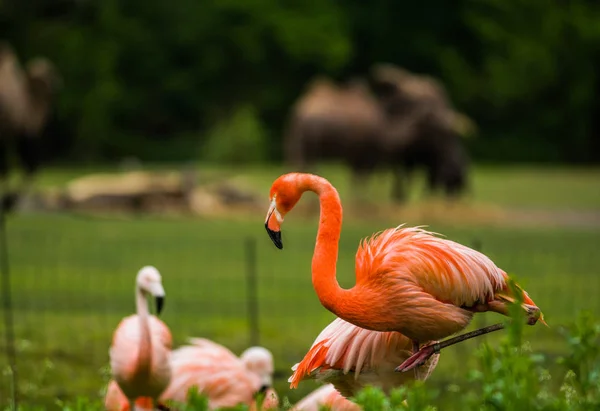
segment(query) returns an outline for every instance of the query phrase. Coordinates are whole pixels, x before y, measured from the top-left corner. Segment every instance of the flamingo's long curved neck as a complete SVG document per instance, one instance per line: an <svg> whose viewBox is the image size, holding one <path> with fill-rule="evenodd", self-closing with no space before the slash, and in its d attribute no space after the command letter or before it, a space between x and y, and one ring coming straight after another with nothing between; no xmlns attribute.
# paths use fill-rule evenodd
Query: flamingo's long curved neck
<svg viewBox="0 0 600 411"><path fill-rule="evenodd" d="M139 287L136 287L136 303L137 313L140 324L140 340L136 370L138 374L149 372L151 367L151 339L149 327L149 315L148 304L145 296Z"/></svg>
<svg viewBox="0 0 600 411"><path fill-rule="evenodd" d="M336 189L326 180L320 177L312 175L304 175L299 182L301 191L313 191L319 196L320 204L320 219L315 248L312 261L312 280L313 286L323 306L340 317L344 318L343 307L343 302L349 290L342 289L336 279L336 269L340 236L342 224L342 208L340 199Z"/></svg>

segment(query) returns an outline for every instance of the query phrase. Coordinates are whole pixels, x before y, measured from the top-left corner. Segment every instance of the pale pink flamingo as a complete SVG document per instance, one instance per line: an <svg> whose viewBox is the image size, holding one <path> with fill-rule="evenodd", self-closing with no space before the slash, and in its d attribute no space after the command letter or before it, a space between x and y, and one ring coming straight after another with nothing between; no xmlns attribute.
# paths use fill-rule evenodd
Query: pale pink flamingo
<svg viewBox="0 0 600 411"><path fill-rule="evenodd" d="M161 402L174 401L184 404L188 399L188 392L193 386L198 389L199 394L206 396L208 400L209 409L224 407L231 407L241 404L247 404L256 409L255 398L261 393L266 394L261 409L274 408L278 407L278 396L271 387L272 382L273 362L271 353L264 348L254 347L246 350L242 356L238 357L225 347L212 341L201 338L190 339L190 344L172 351L171 358L171 365L173 376L170 384L161 396Z"/></svg>
<svg viewBox="0 0 600 411"><path fill-rule="evenodd" d="M272 354L270 351L263 347L258 346L254 346L245 350L240 356L240 358L248 370L259 376L261 383L261 389L267 389L273 386L274 361Z"/></svg>
<svg viewBox="0 0 600 411"><path fill-rule="evenodd" d="M439 354L435 354L427 360L422 368L425 372L421 375L406 373L399 373L395 371L397 366L411 356L412 342L409 338L397 332L377 332L358 327L340 318L336 318L318 336L302 361L293 367L294 373L290 378L291 388L296 388L302 379L313 378L322 383L332 383L336 389L345 397L353 397L363 388L367 386L378 387L388 394L395 388L415 379L425 380L429 377L437 365L439 358Z"/></svg>
<svg viewBox="0 0 600 411"><path fill-rule="evenodd" d="M268 234L277 248L283 248L280 229L286 215L296 204L305 191L314 191L320 198L320 220L312 262L312 283L322 305L339 317L361 328L380 332L396 331L410 338L413 343L413 355L398 367L398 371L406 371L419 365L440 349L464 339L502 328L504 324L497 324L477 332L434 344L426 344L444 338L463 330L476 312L494 311L508 316L508 303L516 299L508 285L508 276L485 255L455 242L441 238L418 227L399 227L388 229L361 242L356 257L356 285L349 289L341 288L336 279L336 268L342 221L342 205L336 189L325 178L305 173L287 173L275 180L270 190L270 204L265 223ZM541 311L523 290L517 287L524 301L522 305L528 316L528 323L532 325L539 320L544 323Z"/></svg>
<svg viewBox="0 0 600 411"><path fill-rule="evenodd" d="M333 384L326 384L313 391L297 403L291 408L291 411L320 411L325 407L332 411L361 411L360 407L340 394L336 389Z"/></svg>
<svg viewBox="0 0 600 411"><path fill-rule="evenodd" d="M110 382L105 401L105 405L108 410L122 410L122 404L118 402L119 394L114 392L117 387L129 402L128 410L134 410L134 403L139 399L140 407L146 407L149 398L152 409L160 395L167 387L171 378L170 357L172 342L171 333L166 325L155 316L149 314L147 296L155 297L158 315L163 305L165 294L160 274L156 268L151 266L145 266L137 274L135 291L137 314L126 317L119 324L113 335L113 339L109 354L112 374L114 382Z"/></svg>

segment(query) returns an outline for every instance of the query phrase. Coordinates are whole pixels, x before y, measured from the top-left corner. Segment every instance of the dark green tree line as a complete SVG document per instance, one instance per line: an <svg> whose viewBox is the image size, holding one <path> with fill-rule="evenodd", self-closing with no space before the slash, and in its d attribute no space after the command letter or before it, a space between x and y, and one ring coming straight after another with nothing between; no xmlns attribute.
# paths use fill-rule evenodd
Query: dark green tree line
<svg viewBox="0 0 600 411"><path fill-rule="evenodd" d="M54 153L64 158L102 160L128 155L167 160L200 158L207 147L219 153L220 145L260 146L267 159L278 160L287 112L309 78L320 72L340 79L365 74L374 62L392 62L414 71L433 75L443 79L456 106L477 120L483 135L471 144L476 159L500 161L519 160L582 162L600 161L599 78L596 68L600 62L600 5L591 0L547 2L540 0L475 0L407 2L388 0L305 1L227 0L130 1L103 0L0 0L0 37L11 41L23 61L41 53L57 63L66 84L59 97L49 139Z"/></svg>

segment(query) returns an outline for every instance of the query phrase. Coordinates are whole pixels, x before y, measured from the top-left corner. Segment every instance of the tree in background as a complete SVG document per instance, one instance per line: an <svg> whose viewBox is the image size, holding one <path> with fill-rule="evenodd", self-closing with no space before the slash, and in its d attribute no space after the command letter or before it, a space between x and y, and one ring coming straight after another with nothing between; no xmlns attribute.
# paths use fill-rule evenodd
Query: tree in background
<svg viewBox="0 0 600 411"><path fill-rule="evenodd" d="M449 48L441 55L440 66L456 100L478 119L488 134L488 139L476 148L478 156L493 158L493 152L502 155L498 160L509 159L580 162L600 160L600 152L597 145L599 130L593 130L593 124L599 112L600 80L597 69L600 65L600 3L588 0L549 3L542 0L468 0L460 18L478 42L479 58L469 60L463 56L459 47Z"/></svg>
<svg viewBox="0 0 600 411"><path fill-rule="evenodd" d="M204 144L208 136L234 135L223 125L230 121L253 126L251 141L259 141L268 159L280 159L282 132L290 107L308 79L317 74L327 74L337 79L366 74L373 62L391 62L416 72L434 75L444 81L458 110L468 113L481 125L482 138L470 142L476 160L570 161L600 161L599 82L595 69L600 61L600 5L591 0L547 3L541 0L476 0L401 2L391 0L301 1L275 2L264 0L182 0L166 2L160 0L100 1L86 0L32 1L0 0L0 37L11 42L24 60L39 53L50 57L64 74L65 86L58 103L54 130L55 152L66 159L109 160L132 154L153 161L229 157L233 154L221 152L228 144ZM206 152L219 146L219 154Z"/></svg>

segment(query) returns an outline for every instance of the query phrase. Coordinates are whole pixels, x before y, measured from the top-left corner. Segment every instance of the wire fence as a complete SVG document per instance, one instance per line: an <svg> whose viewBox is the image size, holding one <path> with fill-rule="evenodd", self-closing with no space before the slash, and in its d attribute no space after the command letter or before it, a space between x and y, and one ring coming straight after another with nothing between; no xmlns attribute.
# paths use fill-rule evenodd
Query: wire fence
<svg viewBox="0 0 600 411"><path fill-rule="evenodd" d="M15 402L51 406L57 400L70 400L77 396L100 397L109 377L108 352L113 332L121 318L134 312L134 285L137 269L151 263L161 271L167 296L161 317L172 331L175 346L185 343L187 337L204 337L213 339L239 353L250 345L263 345L275 353L277 389L286 390L290 367L301 359L317 335L335 317L321 306L311 285L310 261L314 245L314 230L290 239L293 244L281 251L274 248L258 224L237 228L237 223L138 220L134 221L100 221L38 216L16 218L7 222L8 253L0 249L3 267L2 350L0 357L0 408ZM584 308L600 315L599 285L596 233L540 231L530 232L466 229L452 231L452 238L471 246L478 240L486 253L510 273L517 273L532 297L544 311L551 326L566 323ZM341 286L351 286L354 275L354 258L359 238L353 231L341 239L338 276ZM478 341L451 348L440 363L439 382L452 378L456 365L466 363ZM562 349L552 329L530 331L541 350L556 354ZM489 313L479 317L475 326L487 322ZM288 395L295 400L306 391L301 390Z"/></svg>

